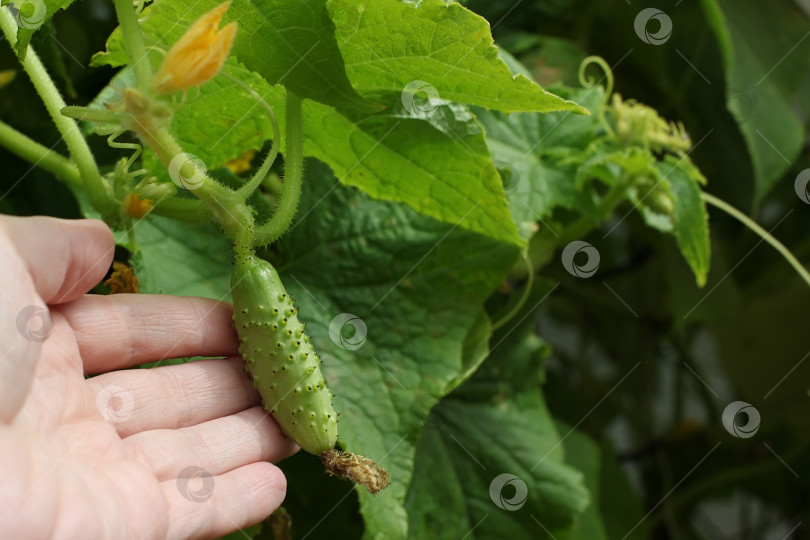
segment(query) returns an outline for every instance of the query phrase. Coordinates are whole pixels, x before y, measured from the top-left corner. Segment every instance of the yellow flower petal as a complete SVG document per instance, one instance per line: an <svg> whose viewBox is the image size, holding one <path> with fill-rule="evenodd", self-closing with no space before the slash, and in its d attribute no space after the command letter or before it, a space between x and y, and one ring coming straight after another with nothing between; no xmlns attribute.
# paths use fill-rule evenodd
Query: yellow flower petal
<svg viewBox="0 0 810 540"><path fill-rule="evenodd" d="M150 199L141 199L137 193L130 193L125 198L122 206L126 215L133 218L139 219L145 216L153 207L153 201Z"/></svg>
<svg viewBox="0 0 810 540"><path fill-rule="evenodd" d="M241 174L251 169L251 163L257 152L253 149L249 149L236 158L224 164L230 170L235 174Z"/></svg>
<svg viewBox="0 0 810 540"><path fill-rule="evenodd" d="M153 78L153 85L157 93L164 94L200 85L211 79L219 70L228 56L237 28L237 22L232 22L217 30L222 18L231 5L231 1L226 1L201 16L169 50L160 69Z"/></svg>

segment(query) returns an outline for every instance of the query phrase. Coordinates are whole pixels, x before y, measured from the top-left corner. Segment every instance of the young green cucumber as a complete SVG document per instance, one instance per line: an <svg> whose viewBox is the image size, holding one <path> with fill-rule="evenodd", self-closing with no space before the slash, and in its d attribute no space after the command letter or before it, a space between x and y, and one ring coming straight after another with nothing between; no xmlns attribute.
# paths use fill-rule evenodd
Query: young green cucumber
<svg viewBox="0 0 810 540"><path fill-rule="evenodd" d="M332 395L326 385L319 367L320 361L297 316L298 311L272 265L252 253L237 254L231 281L235 325L240 338L240 352L256 387L262 396L264 408L272 414L284 432L307 452L318 455L334 447L337 435L337 416L332 405Z"/></svg>

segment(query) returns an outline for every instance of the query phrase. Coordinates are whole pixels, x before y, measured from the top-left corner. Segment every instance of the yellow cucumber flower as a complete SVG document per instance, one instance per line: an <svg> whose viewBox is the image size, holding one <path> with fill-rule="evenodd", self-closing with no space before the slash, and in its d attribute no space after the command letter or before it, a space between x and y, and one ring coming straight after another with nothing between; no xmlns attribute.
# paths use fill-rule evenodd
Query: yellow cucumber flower
<svg viewBox="0 0 810 540"><path fill-rule="evenodd" d="M232 3L226 1L204 14L192 24L182 37L173 45L164 58L162 66L152 79L156 93L165 94L203 84L212 78L219 70L227 57L237 30L237 25L235 21L225 25L222 29L218 29L221 19Z"/></svg>
<svg viewBox="0 0 810 540"><path fill-rule="evenodd" d="M126 196L122 205L125 214L130 217L138 219L142 218L152 210L154 200L146 198L142 200L138 193L131 193Z"/></svg>
<svg viewBox="0 0 810 540"><path fill-rule="evenodd" d="M256 153L255 149L249 149L236 158L229 161L223 165L237 175L241 174L251 169L251 163Z"/></svg>

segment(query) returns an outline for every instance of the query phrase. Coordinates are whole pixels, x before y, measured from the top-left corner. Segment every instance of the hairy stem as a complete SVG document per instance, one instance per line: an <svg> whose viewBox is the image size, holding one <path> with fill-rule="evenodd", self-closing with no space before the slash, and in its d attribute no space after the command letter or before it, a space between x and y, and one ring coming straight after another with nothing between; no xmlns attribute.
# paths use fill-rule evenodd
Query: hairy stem
<svg viewBox="0 0 810 540"><path fill-rule="evenodd" d="M112 214L118 207L111 194L109 187L100 174L93 155L88 146L75 121L62 115L61 110L66 104L33 48L29 46L25 59L19 61L28 75L68 148L71 158L76 165L83 181L83 185L96 209L104 216ZM7 7L1 7L0 12L0 28L11 46L16 45L16 24Z"/></svg>
<svg viewBox="0 0 810 540"><path fill-rule="evenodd" d="M264 98L246 84L224 71L220 73L239 86L258 102L266 111L271 122L273 133L273 139L271 147L261 166L249 181L237 191L242 199L246 201L263 182L268 175L273 164L279 152L280 140L280 130L278 122L273 109L264 99Z"/></svg>
<svg viewBox="0 0 810 540"><path fill-rule="evenodd" d="M280 202L276 211L270 220L257 229L254 245L258 246L272 243L280 237L288 230L297 210L301 192L303 176L303 131L301 107L301 99L292 92L288 90L286 98L286 149L284 171L284 180Z"/></svg>
<svg viewBox="0 0 810 540"><path fill-rule="evenodd" d="M166 127L151 129L137 123L132 127L144 143L154 150L171 174L174 181L192 192L209 206L215 219L223 228L226 234L234 241L239 240L246 242L252 241L254 222L251 209L239 197L235 192L219 183L209 176L204 167L200 167L190 155L185 153Z"/></svg>
<svg viewBox="0 0 810 540"><path fill-rule="evenodd" d="M8 125L0 121L0 144L23 159L49 172L65 183L78 187L82 186L82 180L78 169L74 163L57 152L49 149Z"/></svg>
<svg viewBox="0 0 810 540"><path fill-rule="evenodd" d="M150 213L175 219L193 223L203 223L210 222L210 217L206 211L204 206L199 200L176 197L169 197L157 203Z"/></svg>
<svg viewBox="0 0 810 540"><path fill-rule="evenodd" d="M701 196L705 202L722 210L742 223L752 231L777 250L795 270L804 281L810 286L810 274L807 270L796 258L790 250L750 218L724 201L706 192L701 192Z"/></svg>
<svg viewBox="0 0 810 540"><path fill-rule="evenodd" d="M114 0L115 9L123 38L125 48L130 60L129 64L135 73L138 89L145 92L151 83L152 71L144 41L134 8L131 0Z"/></svg>

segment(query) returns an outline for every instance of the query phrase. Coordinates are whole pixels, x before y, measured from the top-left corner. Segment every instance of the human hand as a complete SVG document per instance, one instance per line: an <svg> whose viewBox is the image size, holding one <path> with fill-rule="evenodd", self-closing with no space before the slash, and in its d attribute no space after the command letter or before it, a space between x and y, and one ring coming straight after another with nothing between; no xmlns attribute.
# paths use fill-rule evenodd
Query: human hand
<svg viewBox="0 0 810 540"><path fill-rule="evenodd" d="M0 491L0 538L183 538L216 537L260 521L280 505L285 496L286 479L273 463L298 450L263 410L238 357L147 369L123 370L148 361L187 356L236 356L238 340L231 326L231 305L201 298L125 294L109 296L86 295L110 267L114 245L110 231L101 221L0 217ZM86 380L84 374L104 373Z"/></svg>

